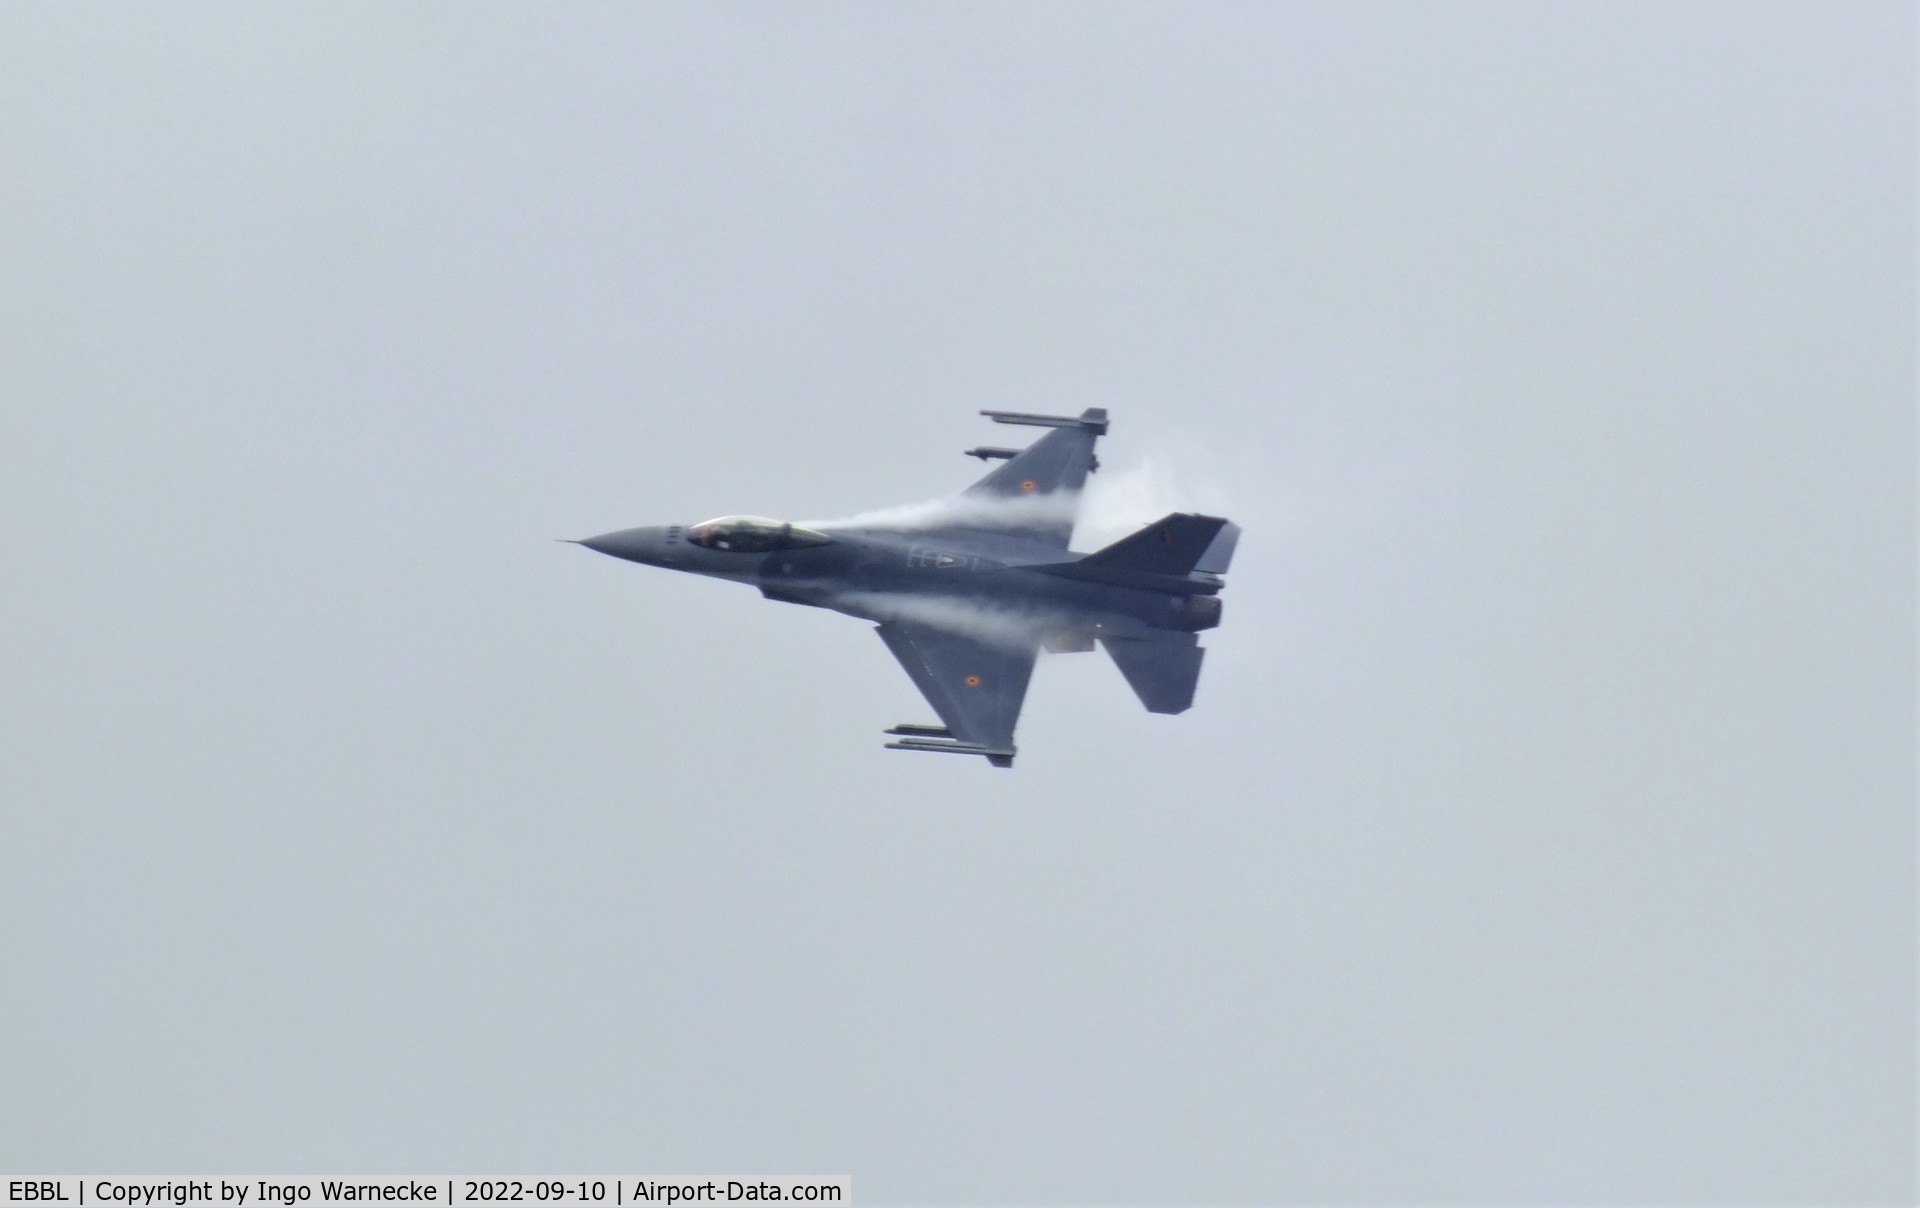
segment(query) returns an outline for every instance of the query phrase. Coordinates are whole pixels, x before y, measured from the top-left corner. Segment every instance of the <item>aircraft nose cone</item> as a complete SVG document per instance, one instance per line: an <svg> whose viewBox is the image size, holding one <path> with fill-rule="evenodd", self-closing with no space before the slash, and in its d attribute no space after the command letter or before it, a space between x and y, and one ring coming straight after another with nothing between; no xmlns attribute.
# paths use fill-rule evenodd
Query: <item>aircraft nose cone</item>
<svg viewBox="0 0 1920 1208"><path fill-rule="evenodd" d="M606 533L582 540L579 544L601 553L639 563L659 564L662 546L663 529L658 527L642 527Z"/></svg>

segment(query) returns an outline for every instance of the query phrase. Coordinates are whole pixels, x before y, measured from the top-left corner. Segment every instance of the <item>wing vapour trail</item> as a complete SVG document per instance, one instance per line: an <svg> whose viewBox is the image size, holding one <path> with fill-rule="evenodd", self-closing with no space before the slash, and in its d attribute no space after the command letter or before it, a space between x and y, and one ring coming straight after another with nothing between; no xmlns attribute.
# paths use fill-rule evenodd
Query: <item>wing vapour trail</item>
<svg viewBox="0 0 1920 1208"><path fill-rule="evenodd" d="M1032 651L1057 624L1045 615L983 605L959 599L910 595L901 593L857 592L835 596L836 603L878 622L907 623L960 636L1006 651Z"/></svg>
<svg viewBox="0 0 1920 1208"><path fill-rule="evenodd" d="M1104 469L1081 491L1063 491L1027 496L969 494L877 509L832 519L802 521L803 526L820 530L865 529L908 532L949 528L1012 529L1077 520L1075 548L1097 548L1132 533L1170 513L1195 510L1216 515L1231 515L1218 490L1196 490L1159 461L1148 460L1130 466Z"/></svg>
<svg viewBox="0 0 1920 1208"><path fill-rule="evenodd" d="M1091 407L1077 418L997 411L981 412L999 423L1051 429L1024 449L1001 451L1008 459L956 496L926 503L886 509L834 520L809 522L808 527L831 529L951 530L956 534L989 533L1062 549L1068 546L1077 516L1081 489L1095 464L1094 444L1108 430L1105 410Z"/></svg>
<svg viewBox="0 0 1920 1208"><path fill-rule="evenodd" d="M964 495L868 511L835 519L802 521L803 526L823 530L842 529L869 529L908 531L961 527L1012 528L1041 523L1071 522L1078 510L1080 491L1061 491L1044 494L1016 496Z"/></svg>

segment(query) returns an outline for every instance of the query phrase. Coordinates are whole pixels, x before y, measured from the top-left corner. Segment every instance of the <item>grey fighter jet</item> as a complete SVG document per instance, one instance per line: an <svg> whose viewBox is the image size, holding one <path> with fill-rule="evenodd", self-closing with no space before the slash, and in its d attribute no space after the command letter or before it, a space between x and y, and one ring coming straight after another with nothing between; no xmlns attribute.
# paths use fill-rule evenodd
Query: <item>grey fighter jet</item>
<svg viewBox="0 0 1920 1208"><path fill-rule="evenodd" d="M1174 513L1092 554L1069 552L1080 490L1098 464L1093 448L1109 424L1104 409L1088 409L1077 418L985 411L995 422L1053 429L1023 450L984 446L966 452L985 461L1003 462L965 492L921 514L809 527L752 516L727 516L691 526L634 527L577 542L596 551L634 562L746 583L770 599L827 608L878 623L879 635L931 705L941 724L896 724L888 749L978 754L999 768L1012 766L1016 723L1038 653L1087 652L1101 643L1149 712L1178 714L1191 706L1204 653L1196 634L1220 624L1222 587L1240 529L1223 518Z"/></svg>

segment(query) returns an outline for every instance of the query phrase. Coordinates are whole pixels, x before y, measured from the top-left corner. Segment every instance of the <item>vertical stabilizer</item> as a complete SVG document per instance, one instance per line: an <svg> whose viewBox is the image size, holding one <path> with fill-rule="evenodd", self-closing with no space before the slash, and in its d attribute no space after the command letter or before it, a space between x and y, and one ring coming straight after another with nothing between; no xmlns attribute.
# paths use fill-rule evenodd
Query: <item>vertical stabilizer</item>
<svg viewBox="0 0 1920 1208"><path fill-rule="evenodd" d="M1239 525L1228 521L1212 540L1193 569L1221 576L1227 573L1232 560L1241 530Z"/></svg>
<svg viewBox="0 0 1920 1208"><path fill-rule="evenodd" d="M1098 567L1113 571L1179 576L1188 574L1217 549L1221 534L1231 531L1237 534L1237 527L1222 518L1175 512L1084 557L1078 565L1090 569ZM1232 555L1230 539L1226 556Z"/></svg>
<svg viewBox="0 0 1920 1208"><path fill-rule="evenodd" d="M1170 634L1152 639L1102 638L1102 643L1146 709L1151 713L1174 714L1183 712L1192 705L1205 651L1198 644L1194 634Z"/></svg>

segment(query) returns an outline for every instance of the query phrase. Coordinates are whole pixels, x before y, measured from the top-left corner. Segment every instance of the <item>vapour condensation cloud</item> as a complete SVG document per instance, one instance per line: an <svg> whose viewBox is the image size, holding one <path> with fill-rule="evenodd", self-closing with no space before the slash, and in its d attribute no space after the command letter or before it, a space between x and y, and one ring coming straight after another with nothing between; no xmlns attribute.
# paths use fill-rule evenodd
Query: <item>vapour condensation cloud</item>
<svg viewBox="0 0 1920 1208"><path fill-rule="evenodd" d="M1226 490L1194 473L1177 471L1164 458L1148 457L1125 464L1103 466L1080 492L1062 491L1017 496L956 494L948 497L870 510L839 518L801 521L805 527L827 530L864 528L908 531L946 527L995 526L1076 520L1074 548L1090 552L1176 511L1198 511L1235 518L1225 509Z"/></svg>

